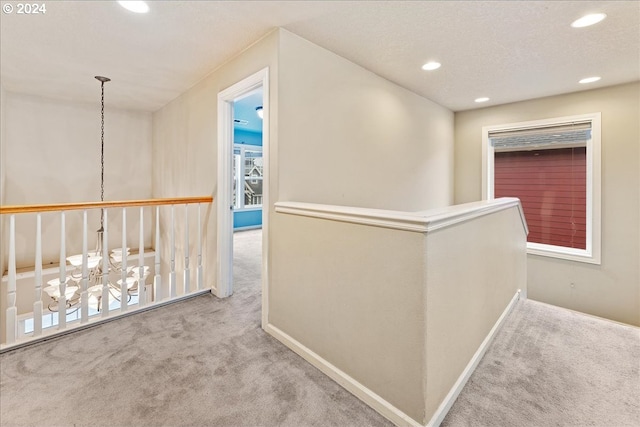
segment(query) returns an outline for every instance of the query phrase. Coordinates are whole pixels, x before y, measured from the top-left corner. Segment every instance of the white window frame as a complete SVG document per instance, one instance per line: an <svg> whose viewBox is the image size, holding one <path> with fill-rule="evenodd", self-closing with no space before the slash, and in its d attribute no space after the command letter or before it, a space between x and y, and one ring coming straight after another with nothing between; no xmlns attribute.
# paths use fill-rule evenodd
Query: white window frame
<svg viewBox="0 0 640 427"><path fill-rule="evenodd" d="M244 182L246 179L245 173L246 173L245 165L246 151L253 151L263 153L262 146L253 145L237 144L234 143L234 150L232 156L234 156L234 163L235 161L235 151L236 149L240 150L240 159L239 164L236 168L234 179L236 183L236 201L239 201L239 207L234 207L234 212L247 212L251 211L262 210L264 204L258 204L246 206L244 200ZM251 180L263 180L263 177L256 177Z"/></svg>
<svg viewBox="0 0 640 427"><path fill-rule="evenodd" d="M490 132L536 128L579 122L589 121L591 125L591 139L587 141L586 150L587 172L586 187L586 249L579 249L531 242L527 242L527 253L530 254L601 265L601 113L594 113L498 125L486 126L482 127L482 194L483 200L490 200L495 198L494 191L494 149L491 145L489 138Z"/></svg>

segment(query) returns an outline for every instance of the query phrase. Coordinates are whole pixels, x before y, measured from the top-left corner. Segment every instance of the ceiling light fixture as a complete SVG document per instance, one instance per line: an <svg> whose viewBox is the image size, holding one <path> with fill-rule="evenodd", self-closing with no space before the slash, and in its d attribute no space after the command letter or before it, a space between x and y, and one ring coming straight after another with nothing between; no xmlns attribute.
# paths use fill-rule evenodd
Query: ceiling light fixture
<svg viewBox="0 0 640 427"><path fill-rule="evenodd" d="M118 1L119 4L126 9L132 12L137 13L146 13L149 11L149 7L145 1Z"/></svg>
<svg viewBox="0 0 640 427"><path fill-rule="evenodd" d="M594 76L592 77L584 78L579 81L580 84L585 84L595 82L600 80L602 78L598 76Z"/></svg>
<svg viewBox="0 0 640 427"><path fill-rule="evenodd" d="M582 17L573 22L571 26L575 28L580 28L590 26L600 22L605 19L607 15L603 13L596 13L592 14L589 14Z"/></svg>
<svg viewBox="0 0 640 427"><path fill-rule="evenodd" d="M260 106L256 107L256 112L260 119L263 119L263 106Z"/></svg>
<svg viewBox="0 0 640 427"><path fill-rule="evenodd" d="M425 63L422 67L422 69L426 71L430 71L435 70L441 67L441 63L433 61L432 61Z"/></svg>
<svg viewBox="0 0 640 427"><path fill-rule="evenodd" d="M486 97L478 97L480 98L476 98L475 101L477 103L481 103L489 101L490 98Z"/></svg>

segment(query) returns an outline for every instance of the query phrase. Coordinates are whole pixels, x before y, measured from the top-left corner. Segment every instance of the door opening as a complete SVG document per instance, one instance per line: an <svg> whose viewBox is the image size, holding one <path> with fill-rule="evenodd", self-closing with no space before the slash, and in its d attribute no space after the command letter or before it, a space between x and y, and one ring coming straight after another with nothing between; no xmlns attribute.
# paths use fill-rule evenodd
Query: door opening
<svg viewBox="0 0 640 427"><path fill-rule="evenodd" d="M262 310L262 325L266 327L268 311L268 285L267 262L268 258L269 178L269 143L268 67L218 93L218 148L217 221L217 245L218 251L216 281L214 292L218 297L229 297L233 292L234 228L262 228L261 256ZM233 128L248 127L252 119L256 130L261 123L261 146L248 134L235 137L242 133ZM242 117L241 109L245 109L247 114L251 114L260 119L257 123L252 116Z"/></svg>

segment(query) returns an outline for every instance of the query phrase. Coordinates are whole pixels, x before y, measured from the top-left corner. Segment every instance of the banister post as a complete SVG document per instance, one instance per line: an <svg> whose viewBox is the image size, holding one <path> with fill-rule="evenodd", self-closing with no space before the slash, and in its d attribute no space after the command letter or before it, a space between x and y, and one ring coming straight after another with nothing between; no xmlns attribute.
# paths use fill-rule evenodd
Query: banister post
<svg viewBox="0 0 640 427"><path fill-rule="evenodd" d="M127 252L126 229L127 226L126 221L126 209L124 206L122 209L122 235L121 258L121 275L120 298L120 309L122 312L127 311L128 307L128 295L127 272Z"/></svg>
<svg viewBox="0 0 640 427"><path fill-rule="evenodd" d="M15 245L15 215L11 215L10 218L9 242L8 277L8 307L6 311L6 340L7 344L12 344L16 341L18 329L17 318L16 295L16 268Z"/></svg>
<svg viewBox="0 0 640 427"><path fill-rule="evenodd" d="M42 334L42 317L43 313L42 290L42 265L41 222L41 215L39 212L36 216L36 242L35 265L35 298L33 307L34 325L34 336L38 336Z"/></svg>
<svg viewBox="0 0 640 427"><path fill-rule="evenodd" d="M198 204L197 219L198 217L198 229L197 236L198 244L197 273L197 284L198 290L201 290L203 286L203 281L202 258L202 242L201 238L202 233L201 224L201 206L202 205Z"/></svg>
<svg viewBox="0 0 640 427"><path fill-rule="evenodd" d="M171 204L171 220L170 245L171 243L170 254L171 257L170 262L170 273L169 282L170 294L170 298L174 298L177 296L176 289L176 283L175 260L175 205Z"/></svg>
<svg viewBox="0 0 640 427"><path fill-rule="evenodd" d="M58 311L58 329L62 330L66 328L66 307L67 303L66 292L67 281L66 272L66 229L65 212L61 210L61 230L60 247L59 276L59 288Z"/></svg>
<svg viewBox="0 0 640 427"><path fill-rule="evenodd" d="M185 245L184 249L185 257L184 282L183 294L186 294L190 292L190 282L189 249L189 233L188 204L185 204Z"/></svg>
<svg viewBox="0 0 640 427"><path fill-rule="evenodd" d="M139 270L138 277L138 303L139 307L146 305L146 287L144 271L144 209L141 205L140 210L140 216L139 239L139 251L138 258Z"/></svg>
<svg viewBox="0 0 640 427"><path fill-rule="evenodd" d="M160 271L161 269L161 262L160 257L161 253L160 230L160 206L156 206L156 228L155 251L155 265L154 288L154 299L156 302L160 301L164 298L162 290L162 283Z"/></svg>
<svg viewBox="0 0 640 427"><path fill-rule="evenodd" d="M86 208L83 212L83 230L82 253L82 263L81 296L80 305L81 303L81 323L88 323L88 283L89 279L88 264L88 260L87 227L87 212Z"/></svg>
<svg viewBox="0 0 640 427"><path fill-rule="evenodd" d="M103 226L102 251L102 296L100 302L100 308L102 312L102 317L104 318L109 316L109 273L110 267L109 263L108 240L108 218L107 209L103 209Z"/></svg>

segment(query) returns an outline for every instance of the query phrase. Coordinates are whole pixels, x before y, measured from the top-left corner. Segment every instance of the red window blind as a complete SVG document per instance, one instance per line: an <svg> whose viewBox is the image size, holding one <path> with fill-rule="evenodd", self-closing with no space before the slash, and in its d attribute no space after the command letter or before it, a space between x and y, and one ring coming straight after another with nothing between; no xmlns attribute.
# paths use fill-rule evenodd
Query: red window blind
<svg viewBox="0 0 640 427"><path fill-rule="evenodd" d="M529 229L528 241L545 244L581 249L586 249L586 147L546 149L541 150L496 152L494 167L494 187L495 197L518 197L521 201Z"/></svg>

